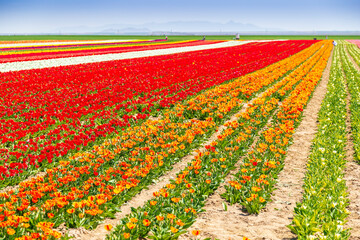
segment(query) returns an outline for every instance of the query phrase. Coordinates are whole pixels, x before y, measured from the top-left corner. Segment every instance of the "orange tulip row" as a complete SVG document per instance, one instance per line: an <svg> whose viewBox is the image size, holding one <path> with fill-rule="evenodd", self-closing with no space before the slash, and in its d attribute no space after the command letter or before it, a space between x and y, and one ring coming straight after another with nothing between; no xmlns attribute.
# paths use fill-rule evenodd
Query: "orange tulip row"
<svg viewBox="0 0 360 240"><path fill-rule="evenodd" d="M311 80L321 69L323 61L328 59L329 48L331 44L325 42L323 48L286 78L283 79L283 84L276 84L250 105L246 112L240 115L240 119L226 124L227 129L211 145L206 146L207 150L205 153L199 153L191 163L177 175L176 179L154 194L154 199L149 200L142 208L133 209L131 214L122 219L120 224L116 226L114 231L107 236L107 240L124 239L134 239L155 236L159 239L176 238L186 230L195 220L197 214L204 205L206 199L219 185L222 180L252 142L260 129L264 126L274 111L279 108L281 112L294 102L294 96L298 96L298 100L308 93L305 86L309 86L311 93L317 81L312 84ZM288 95L281 107L277 104L282 98L277 95L281 91L284 98ZM278 163L266 162L269 169ZM254 186L251 191L259 192L262 188ZM145 226L142 221L155 219ZM283 129L293 127L282 124ZM281 118L281 114L277 114L277 118ZM260 180L267 177L263 175ZM281 151L282 155L287 152ZM253 168L257 165L253 164Z"/></svg>
<svg viewBox="0 0 360 240"><path fill-rule="evenodd" d="M59 238L59 233L53 229L66 220L68 227L93 227L103 218L113 216L119 205L128 200L145 186L151 183L153 178L162 174L170 168L172 164L201 143L201 139L214 131L216 126L215 121L220 122L232 112L243 101L239 97L234 103L234 98L240 94L244 94L244 99L249 99L260 90L269 86L295 67L303 62L316 52L315 56L320 53L320 49L324 43L316 43L311 47L291 57L259 71L236 80L230 83L218 86L199 95L196 101L190 100L165 111L162 119L145 121L142 125L128 128L117 137L107 141L101 146L96 146L92 152L80 153L76 154L67 161L62 161L59 167L48 169L45 176L26 181L21 183L19 189L0 194L0 232L5 234L10 239L29 239L38 236L44 238L50 236ZM194 109L194 106L203 106L211 101L211 111L207 112L204 120L188 119L195 116L187 115L191 110L194 115L203 109ZM278 89L286 89L286 82L281 80L282 84L273 85ZM274 103L270 102L268 106L269 112L273 107Z"/></svg>
<svg viewBox="0 0 360 240"><path fill-rule="evenodd" d="M313 60L311 64L303 68L304 72L295 78L299 77L304 80L300 83L286 100L284 100L274 120L262 134L260 140L244 161L239 172L234 177L226 188L227 192L223 196L232 203L237 202L244 206L249 213L259 213L260 210L265 207L266 203L270 200L272 192L276 183L276 179L284 164L284 159L296 128L302 115L302 112L306 105L315 87L320 80L332 50L332 46L328 41L323 49L320 57Z"/></svg>
<svg viewBox="0 0 360 240"><path fill-rule="evenodd" d="M252 95L260 90L270 86L276 82L280 78L297 67L317 51L324 43L319 42L306 49L284 60L248 75L243 76L227 84L217 86L193 98L186 102L183 115L200 118L199 119L210 116L212 117L216 116L222 118L223 114L239 110L235 107L241 106L243 100L249 99Z"/></svg>

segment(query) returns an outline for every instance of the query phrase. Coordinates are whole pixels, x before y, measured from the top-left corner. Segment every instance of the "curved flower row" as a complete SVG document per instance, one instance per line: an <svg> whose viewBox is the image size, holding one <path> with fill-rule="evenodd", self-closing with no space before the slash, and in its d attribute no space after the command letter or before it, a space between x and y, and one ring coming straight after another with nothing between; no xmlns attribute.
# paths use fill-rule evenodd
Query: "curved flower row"
<svg viewBox="0 0 360 240"><path fill-rule="evenodd" d="M132 213L123 218L120 223L113 232L108 235L106 239L136 239L140 238L161 239L175 239L185 231L195 220L197 214L204 205L207 198L218 186L239 159L254 140L258 131L265 125L272 114L278 107L279 99L275 97L277 91L271 91L274 87L279 91L283 91L284 95L291 92L292 88L286 84L281 85L278 89L275 85L254 101L244 113L240 114L238 121L233 121L226 124L227 129L219 136L217 140L206 146L207 151L204 153L199 152L194 161L188 164L188 166L177 175L177 178L165 186L159 191L154 193L154 198L148 201L142 208L132 209ZM300 78L296 81L302 81ZM295 94L299 94L298 90ZM320 55L324 53L323 50Z"/></svg>
<svg viewBox="0 0 360 240"><path fill-rule="evenodd" d="M304 190L302 202L297 203L294 218L292 224L288 227L301 239L349 239L349 230L344 228L345 220L348 214L346 209L349 201L347 197L346 186L343 176L346 161L345 157L346 135L346 99L347 95L346 86L346 82L343 75L342 69L344 57L339 51L344 51L342 44L338 44L335 48L329 83L328 82L327 93L321 107L319 115L319 125L310 156L306 175L303 187Z"/></svg>
<svg viewBox="0 0 360 240"><path fill-rule="evenodd" d="M140 127L131 128L120 137L105 144L106 146L119 141L119 145L112 145L109 150L104 146L96 147L92 153L76 154L73 161L63 161L59 167L47 170L46 175L21 183L18 191L1 194L0 204L9 211L14 211L12 216L4 219L3 226L14 226L14 218L17 214L26 215L31 219L30 229L24 229L30 232L38 224L45 220L57 225L65 221L68 227L84 227L89 228L94 226L105 217L112 217L118 206L151 182L159 175L170 168L172 164L185 155L200 142L202 136L214 127L214 123L210 120L206 121L198 121L194 120L183 124L171 122L168 118L156 122L149 120ZM15 225L21 237L24 226Z"/></svg>
<svg viewBox="0 0 360 240"><path fill-rule="evenodd" d="M183 114L191 118L205 119L207 117L217 116L222 119L222 114L229 112L234 112L238 110L236 102L248 99L253 92L257 92L265 86L268 86L274 83L276 79L285 76L306 60L320 48L324 44L320 42L313 45L307 49L297 54L290 58L283 60L277 64L272 65L253 73L249 76L247 75L236 80L228 84L224 84L195 97L186 102ZM286 83L285 81L280 81L278 86L271 89L275 92L278 88ZM227 100L231 97L231 101Z"/></svg>
<svg viewBox="0 0 360 240"><path fill-rule="evenodd" d="M215 128L213 118L209 118L204 121L196 120L189 121L182 115L184 106L178 105L174 111L168 110L164 115L164 119L158 120L149 120L140 127L131 127L121 133L119 137L106 141L103 146L95 147L93 152L75 155L72 161L61 161L61 166L48 170L45 176L21 183L18 191L10 191L2 195L0 202L3 211L12 211L12 217L4 215L2 226L4 235L10 227L16 232L8 238L27 236L32 232L43 235L47 233L35 229L38 224L47 224L52 225L49 229L53 231L53 227L65 221L69 227L94 227L103 217L111 217L117 210L120 204L128 200L143 187L151 183L153 178L160 175L182 156L186 154L201 142L201 137ZM299 64L319 49L321 44L311 48L311 51L306 50L287 59L275 64L280 68L286 66L289 72L293 66L287 62L295 62ZM247 95L249 99L258 89L248 87L249 82L247 78L242 78L243 83L237 87L247 89ZM15 223L14 219L22 216L27 216L27 221L24 226ZM274 67L270 66L267 71L263 71L264 77L272 78ZM248 74L248 78L252 79L259 74ZM229 113L223 112L225 118ZM263 77L258 79L263 82ZM231 101L230 96L227 101Z"/></svg>
<svg viewBox="0 0 360 240"><path fill-rule="evenodd" d="M139 119L143 119L149 116L149 112L169 106L205 89L266 66L311 45L313 41L290 41L282 43L280 47L276 42L262 43L260 47L256 43L237 47L210 50L172 55L84 65L5 73L0 75L0 93L4 96L0 100L0 162L0 178L4 181L3 186L12 181L18 181L27 176L22 171L35 171L40 166L55 164L61 157L92 145L96 142L115 134ZM260 57L257 51L262 51ZM213 59L217 59L215 64Z"/></svg>
<svg viewBox="0 0 360 240"><path fill-rule="evenodd" d="M236 121L226 124L228 128L219 136L217 140L206 146L207 150L203 153L199 152L194 161L188 164L188 166L178 174L176 179L172 181L157 192L153 193L154 199L150 200L141 208L133 209L131 214L122 219L119 225L115 228L113 232L107 236L107 239L136 239L144 237L158 239L175 239L185 231L195 220L198 212L200 212L207 197L216 189L232 167L252 142L256 133L266 122L270 114L277 106L277 99L272 99L266 102L263 100L258 100L259 104L255 104L250 107L239 122ZM248 114L255 119L254 121L249 121ZM234 141L229 142L235 136L239 137Z"/></svg>
<svg viewBox="0 0 360 240"><path fill-rule="evenodd" d="M303 71L294 76L289 76L290 87L292 87L291 81L297 81L297 78L304 79L295 89L291 94L282 104L278 113L266 130L262 134L259 140L254 148L242 162L241 169L229 183L226 187L226 192L222 196L232 204L238 202L250 213L258 213L263 208L270 199L278 174L283 168L283 161L286 155L288 146L291 142L292 137L301 117L302 112L319 80L321 79L322 73L325 68L331 52L332 47L328 41L320 54L312 59L309 64L304 66ZM279 91L280 96L284 94Z"/></svg>

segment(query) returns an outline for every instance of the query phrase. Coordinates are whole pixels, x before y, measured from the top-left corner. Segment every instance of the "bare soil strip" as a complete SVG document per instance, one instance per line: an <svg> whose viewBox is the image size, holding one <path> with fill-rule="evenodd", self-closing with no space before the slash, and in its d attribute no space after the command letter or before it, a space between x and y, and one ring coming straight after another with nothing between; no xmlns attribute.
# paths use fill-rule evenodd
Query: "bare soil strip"
<svg viewBox="0 0 360 240"><path fill-rule="evenodd" d="M90 231L83 229L69 229L67 230L63 229L62 232L74 237L74 240L99 240L105 239L107 232L104 227L107 224L117 225L122 218L126 215L131 213L131 208L134 207L135 208L143 206L147 201L153 198L153 192L158 191L166 184L170 183L170 179L175 179L178 172L186 167L189 162L193 160L197 154L194 150L191 154L186 156L173 166L173 169L160 178L146 189L143 190L129 201L121 206L121 212L116 214L116 219L107 219L94 230ZM227 128L222 124L217 130L201 147L196 150L198 150L205 153L205 146L210 144ZM236 116L247 109L248 105L252 103L257 97L255 97L250 101L243 105L242 109L237 113L232 116L227 122L234 121L238 119Z"/></svg>
<svg viewBox="0 0 360 240"><path fill-rule="evenodd" d="M301 201L303 180L306 170L306 163L311 150L311 145L317 130L317 116L326 93L330 73L332 53L323 74L322 79L303 113L303 119L296 131L294 135L293 143L289 148L287 156L285 160L285 166L279 176L277 188L273 193L272 202L258 215L250 215L244 212L239 205L228 206L225 212L223 205L224 201L220 196L221 192L219 190L209 198L204 208L206 212L200 214L196 221L190 230L197 229L201 231L201 238L208 237L212 239L241 239L245 236L252 240L279 239L295 239L295 237L286 226L291 223L294 209L296 202Z"/></svg>
<svg viewBox="0 0 360 240"><path fill-rule="evenodd" d="M347 134L346 157L347 162L346 164L344 180L345 180L348 189L350 204L348 208L350 214L347 219L346 227L351 229L350 234L350 240L360 240L360 168L359 164L355 162L354 157L355 151L354 151L352 134L351 131L351 125L350 116L351 114L349 106L350 106L350 95L348 91L348 96L346 100L347 104L347 113L346 126ZM360 69L346 49L347 54L354 65L360 72Z"/></svg>
<svg viewBox="0 0 360 240"><path fill-rule="evenodd" d="M226 226L219 225L217 221L211 222L212 218L211 216L208 216L208 212L207 207L211 211L217 212L211 207L221 208L225 211L224 207L229 209L233 206L228 206L225 200L220 197L221 194L225 193L226 189L224 187L227 183L229 181L232 179L232 175L239 171L244 158L247 156L245 154L235 165L235 169L231 170L227 176L224 181L219 187L214 194L209 197L206 204L204 208L206 211L198 216L196 223L190 228L187 233L180 236L179 239L182 240L191 239L192 236L191 231L193 230L197 230L201 229L201 232L209 223L212 231L216 230L217 226L219 226L222 228ZM264 131L268 129L268 127L271 123L273 118L279 109L278 108L270 118L264 128L260 130L251 146L249 147L249 151L253 150L256 146L257 142ZM213 237L211 233L204 237ZM218 220L217 218L217 214L215 213L214 219ZM203 223L201 220L202 218L206 219ZM225 223L229 219L224 218ZM196 226L198 222L201 226ZM210 219L210 222L206 221ZM225 236L230 238L231 236ZM226 216L228 214L225 214L225 218Z"/></svg>

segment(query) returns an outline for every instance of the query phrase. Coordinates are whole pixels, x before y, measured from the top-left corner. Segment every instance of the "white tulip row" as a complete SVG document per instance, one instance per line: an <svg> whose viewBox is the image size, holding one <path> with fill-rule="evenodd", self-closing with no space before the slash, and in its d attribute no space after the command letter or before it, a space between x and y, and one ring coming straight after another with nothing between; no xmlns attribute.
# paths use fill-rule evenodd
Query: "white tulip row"
<svg viewBox="0 0 360 240"><path fill-rule="evenodd" d="M40 60L28 61L24 61L5 63L0 64L0 72L5 72L25 70L45 68L63 66L83 64L99 62L108 61L128 59L146 57L163 55L195 51L227 47L231 47L240 45L248 43L254 41L227 41L225 42L196 46L179 47L175 48L161 49L142 51L129 52L112 54L107 54L86 56L74 57L60 58Z"/></svg>

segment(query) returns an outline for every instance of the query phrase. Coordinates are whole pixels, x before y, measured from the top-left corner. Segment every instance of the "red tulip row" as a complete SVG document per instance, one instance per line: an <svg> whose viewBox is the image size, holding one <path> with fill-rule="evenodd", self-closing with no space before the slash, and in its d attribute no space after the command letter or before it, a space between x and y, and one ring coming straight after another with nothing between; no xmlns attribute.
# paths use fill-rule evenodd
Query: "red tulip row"
<svg viewBox="0 0 360 240"><path fill-rule="evenodd" d="M207 98L217 99L220 92L227 84L233 92L237 89L241 92L246 92L242 98L252 97L259 91L278 81L283 75L291 71L320 49L322 44L318 43L296 55L256 72L237 79L230 83L215 87L199 95L203 96L194 101L187 101L183 104L179 103L173 108L163 111L163 118L159 120L148 120L139 126L130 127L123 131L115 138L107 141L101 146L94 147L91 152L77 153L68 161L62 161L59 166L48 170L45 176L22 182L17 190L0 194L0 236L3 232L10 240L22 236L24 240L31 235L38 236L43 235L56 237L60 234L52 229L65 221L68 227L95 227L103 217L112 217L114 213L123 202L130 199L133 195L152 182L152 180L162 174L175 162L188 153L210 132L215 130L215 124L214 120L218 118L217 109L213 109L214 116L203 121L194 119L190 121L184 115L184 109L193 104ZM219 96L225 100L217 103L220 110L226 101L230 103L234 99L230 96ZM285 89L286 85L274 84L279 89ZM238 95L237 103L241 104L241 96ZM223 113L226 118L230 113ZM253 82L257 82L256 87Z"/></svg>
<svg viewBox="0 0 360 240"><path fill-rule="evenodd" d="M39 60L56 58L75 57L82 56L97 55L108 54L129 52L136 51L140 51L171 48L180 47L197 46L218 43L222 41L190 41L192 42L158 43L143 45L136 45L128 46L130 45L122 46L109 46L105 48L88 47L87 49L79 48L81 49L71 49L56 51L44 51L36 52L18 53L7 55L0 55L0 63L23 61Z"/></svg>
<svg viewBox="0 0 360 240"><path fill-rule="evenodd" d="M0 75L0 145L0 173L1 179L17 176L25 170L33 170L43 165L47 165L60 157L76 151L119 131L139 119L148 117L150 111L165 107L182 100L202 90L259 69L289 56L311 45L315 41L287 41L283 42L256 43L235 47L209 50L154 57L44 69L4 73ZM27 174L19 175L20 181ZM1 186L9 183L3 181Z"/></svg>

